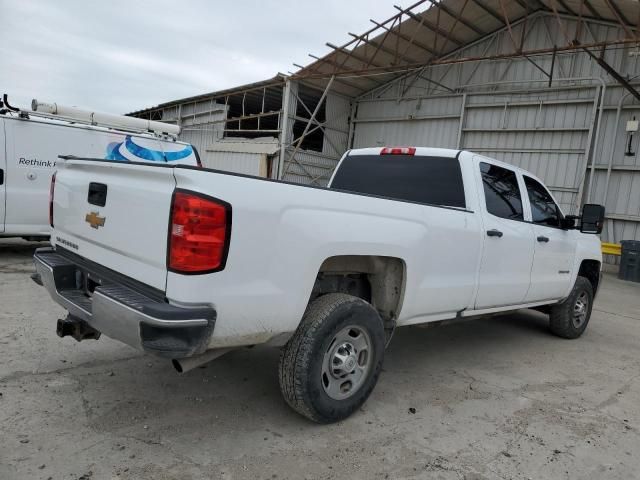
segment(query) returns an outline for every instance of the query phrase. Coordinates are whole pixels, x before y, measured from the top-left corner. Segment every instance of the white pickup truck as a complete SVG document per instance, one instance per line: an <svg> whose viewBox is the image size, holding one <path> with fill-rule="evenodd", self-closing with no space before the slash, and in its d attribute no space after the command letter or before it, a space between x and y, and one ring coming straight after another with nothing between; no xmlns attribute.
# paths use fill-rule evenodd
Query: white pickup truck
<svg viewBox="0 0 640 480"><path fill-rule="evenodd" d="M380 374L385 346L397 326L480 316L524 308L538 308L549 313L551 331L561 337L576 338L585 331L600 278L602 260L599 239L604 213L602 206L585 204L581 217L565 217L547 189L531 173L471 152L430 148L390 147L352 150L343 155L327 189L306 186L181 165L155 165L72 158L60 160L51 199L53 247L36 251L34 280L46 287L53 299L69 311L69 317L58 321L58 334L79 340L106 335L143 351L172 359L178 371L185 371L233 348L261 344L282 347L279 375L282 394L293 409L318 423L344 419L366 401Z"/></svg>

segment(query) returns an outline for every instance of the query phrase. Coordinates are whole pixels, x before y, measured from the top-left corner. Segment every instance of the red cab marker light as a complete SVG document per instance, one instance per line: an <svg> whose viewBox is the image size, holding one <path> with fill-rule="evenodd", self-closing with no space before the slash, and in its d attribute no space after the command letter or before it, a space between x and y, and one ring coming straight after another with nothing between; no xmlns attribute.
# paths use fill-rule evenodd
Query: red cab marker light
<svg viewBox="0 0 640 480"><path fill-rule="evenodd" d="M416 147L385 147L381 149L380 155L415 155Z"/></svg>

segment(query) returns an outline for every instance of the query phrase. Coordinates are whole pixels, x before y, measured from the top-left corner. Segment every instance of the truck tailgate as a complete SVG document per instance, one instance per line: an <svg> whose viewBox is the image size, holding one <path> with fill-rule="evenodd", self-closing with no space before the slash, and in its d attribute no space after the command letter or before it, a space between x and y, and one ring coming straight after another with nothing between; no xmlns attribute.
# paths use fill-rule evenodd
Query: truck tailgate
<svg viewBox="0 0 640 480"><path fill-rule="evenodd" d="M62 162L56 176L53 209L54 230L51 241L57 248L62 247L91 261L158 289L165 290L166 282L166 260L168 225L171 200L175 185L172 169L128 164L74 159Z"/></svg>

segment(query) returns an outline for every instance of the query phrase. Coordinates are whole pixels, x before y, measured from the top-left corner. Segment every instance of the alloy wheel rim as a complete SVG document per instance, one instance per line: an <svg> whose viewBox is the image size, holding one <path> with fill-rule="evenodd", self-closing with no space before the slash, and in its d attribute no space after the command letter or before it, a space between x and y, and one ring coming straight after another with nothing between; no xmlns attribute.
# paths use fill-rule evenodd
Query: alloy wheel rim
<svg viewBox="0 0 640 480"><path fill-rule="evenodd" d="M372 345L370 337L366 331L359 327L351 325L344 328L335 335L324 354L321 375L321 382L325 392L329 397L335 400L344 400L354 395L363 385L371 368L372 356Z"/></svg>

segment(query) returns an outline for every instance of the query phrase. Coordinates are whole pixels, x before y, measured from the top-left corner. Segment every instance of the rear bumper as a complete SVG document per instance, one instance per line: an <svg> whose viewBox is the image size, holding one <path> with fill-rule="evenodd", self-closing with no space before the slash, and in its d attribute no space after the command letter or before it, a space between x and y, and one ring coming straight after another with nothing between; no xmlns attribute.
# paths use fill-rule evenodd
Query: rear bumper
<svg viewBox="0 0 640 480"><path fill-rule="evenodd" d="M55 301L69 311L71 315L83 320L96 330L135 348L167 358L183 358L205 352L215 324L216 311L210 307L186 308L175 306L131 286L132 280L124 284L115 273L83 259L83 261L50 248L37 249L34 258L34 263L41 282ZM88 277L96 284L90 297L81 280Z"/></svg>

